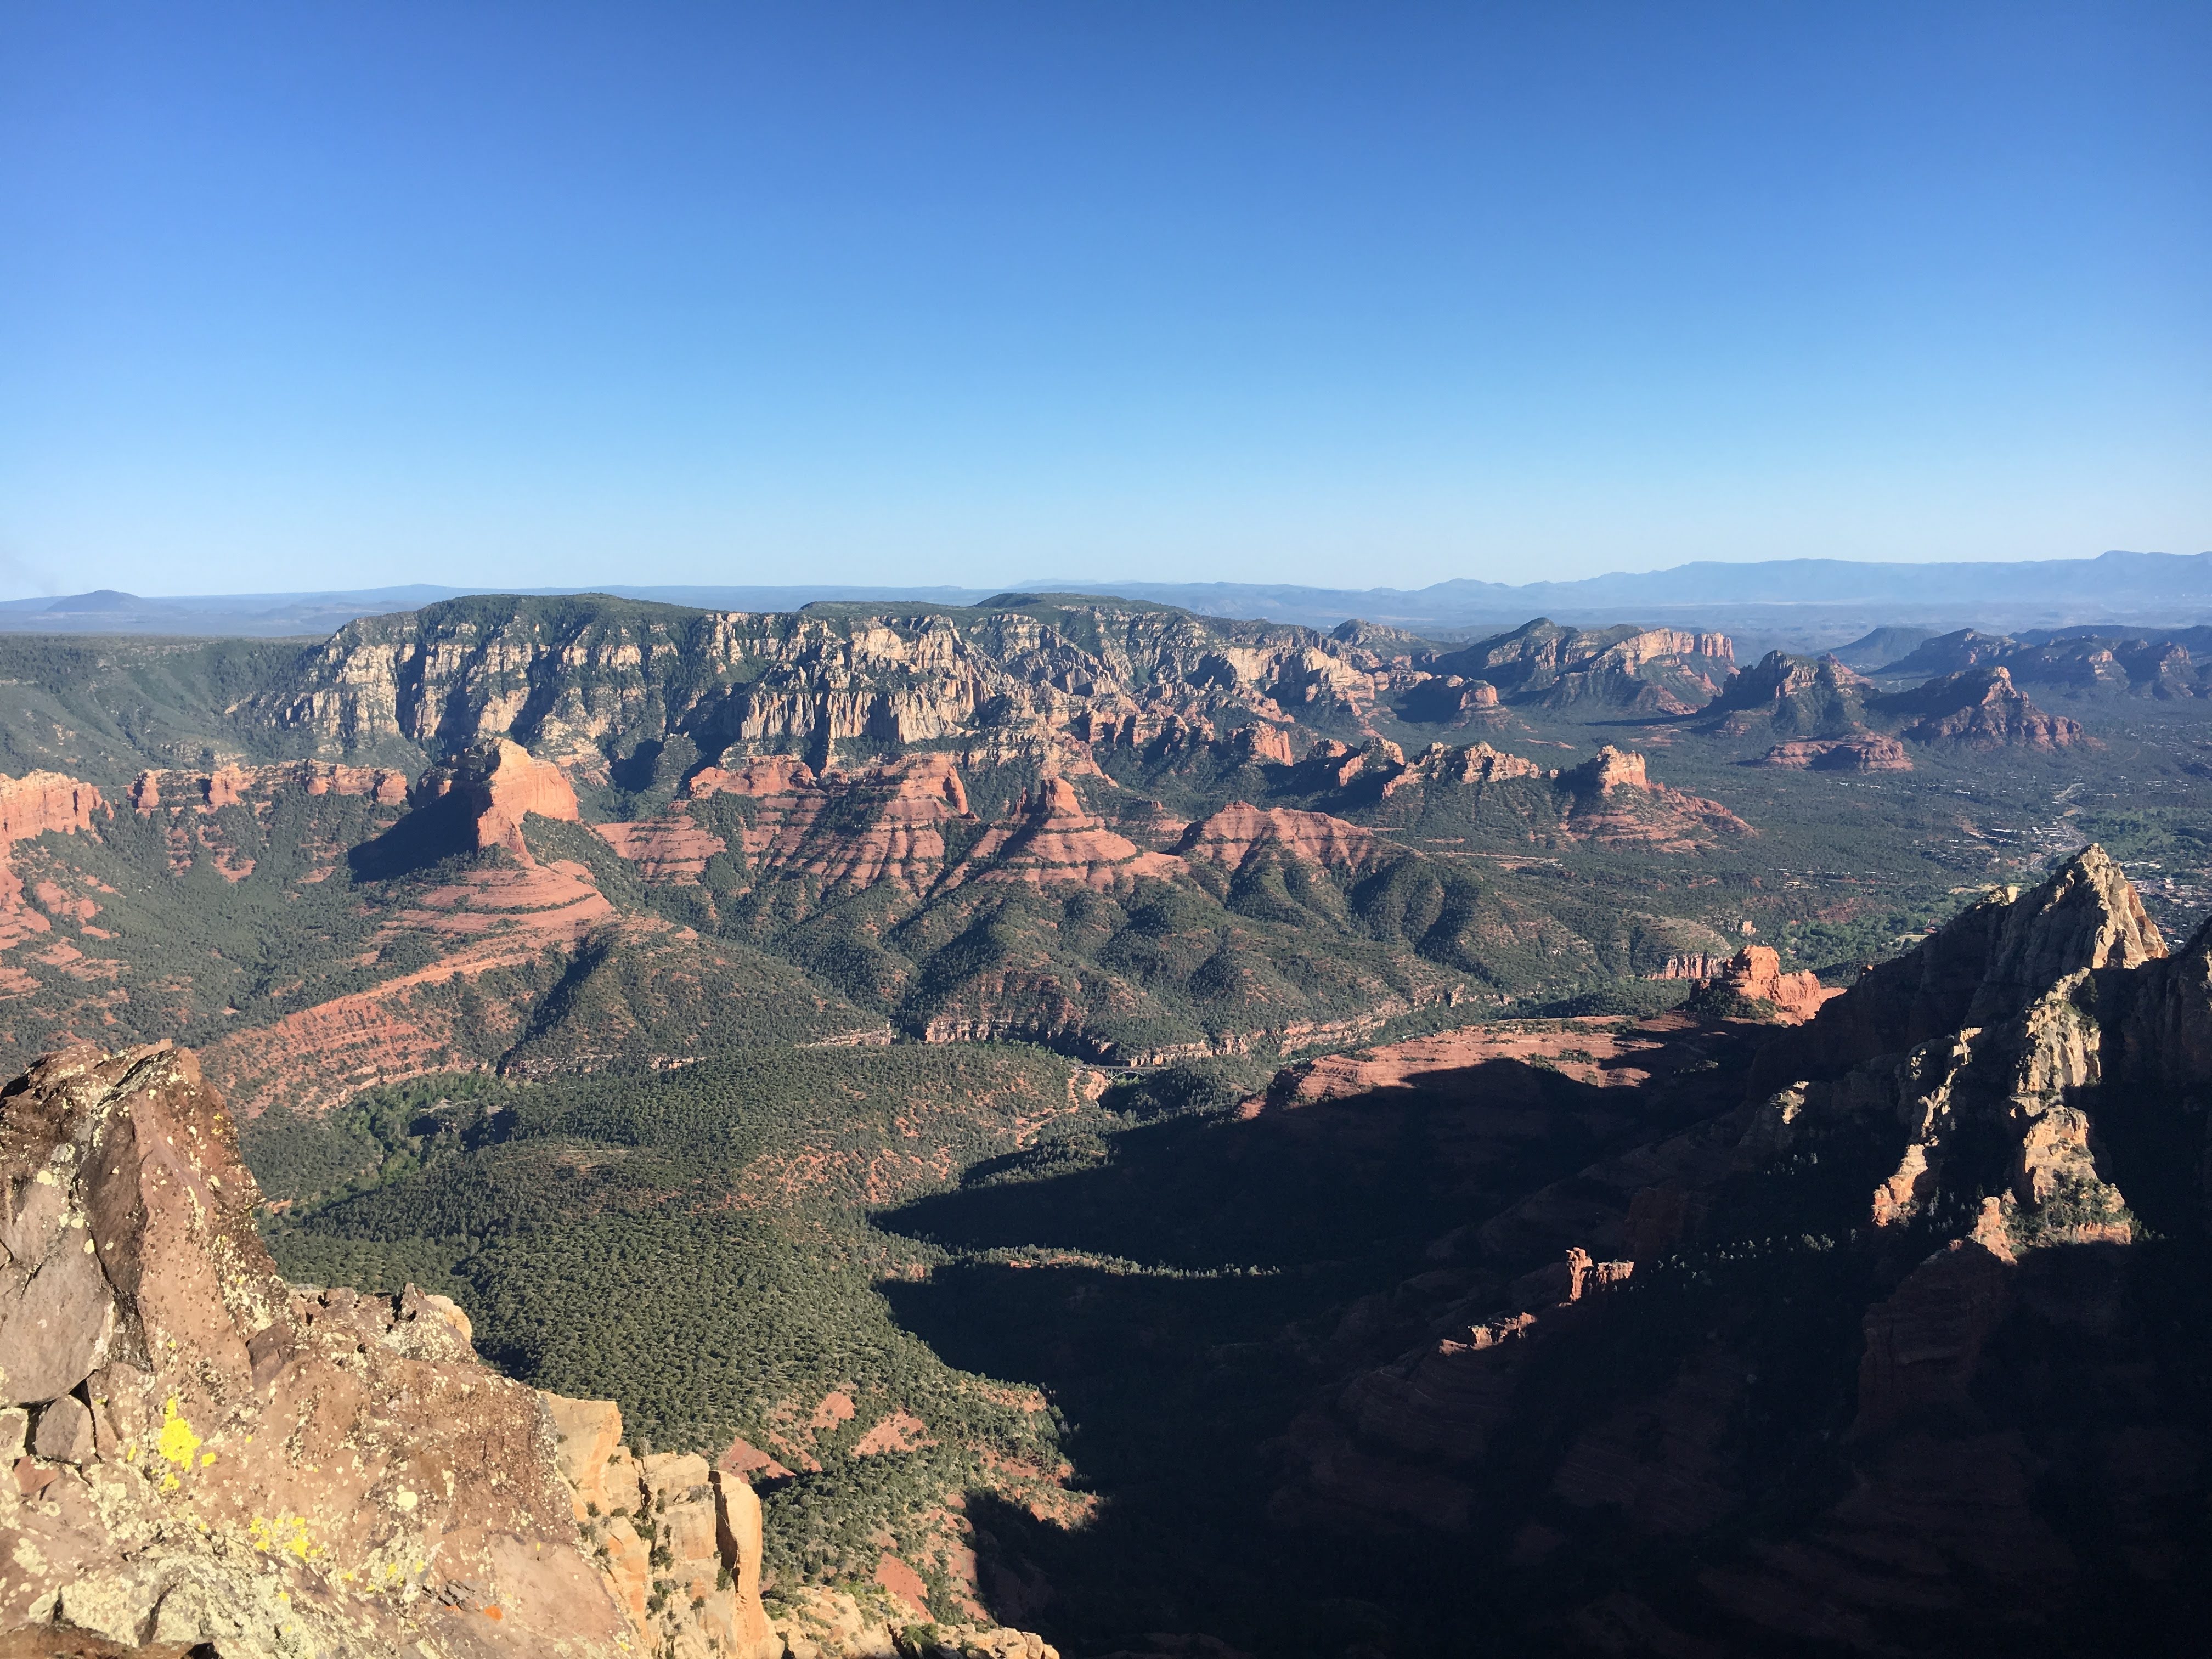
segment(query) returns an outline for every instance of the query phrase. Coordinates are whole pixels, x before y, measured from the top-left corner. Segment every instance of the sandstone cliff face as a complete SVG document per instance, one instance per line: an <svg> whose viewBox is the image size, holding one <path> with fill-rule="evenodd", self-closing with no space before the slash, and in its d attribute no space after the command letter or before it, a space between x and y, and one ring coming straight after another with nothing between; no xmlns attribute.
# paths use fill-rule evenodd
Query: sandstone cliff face
<svg viewBox="0 0 2212 1659"><path fill-rule="evenodd" d="M1733 645L1725 635L1626 627L1582 631L1540 619L1504 635L1436 659L1435 669L1480 683L1506 702L1560 708L1583 703L1644 708L1661 713L1685 713L1702 706L1733 670Z"/></svg>
<svg viewBox="0 0 2212 1659"><path fill-rule="evenodd" d="M1825 1642L1847 1652L1916 1651L1929 1630L2009 1628L2170 1572L2171 1510L2127 1497L2130 1482L2203 1490L2202 1452L2172 1378L2153 1386L2161 1340L2132 1310L2138 1224L2124 1184L2166 1182L2161 1225L2200 1235L2209 1189L2203 1179L2204 1065L2212 1055L2212 927L2171 957L2119 872L2093 848L2032 892L1994 896L1766 1046L1749 1097L1684 1133L1584 1169L1575 1178L1453 1236L1431 1255L1479 1263L1476 1295L1452 1309L1453 1329L1352 1377L1288 1442L1283 1516L1498 1530L1517 1559L1540 1565L1576 1512L1608 1516L1607 1539L1703 1539L1711 1564L1662 1608L1620 1589L1568 1620L1566 1646L1618 1651L1621 1630L1663 1651ZM1818 1408L1797 1453L1745 1449L1741 1425L1801 1408L1759 1376L1802 1350L1759 1336L1762 1303L1824 1302L1829 1321L1856 1306L1857 1364L1842 1401ZM1825 1410L1839 1492L1747 1550L1718 1541L1772 1480L1770 1458L1802 1455ZM1628 1298L1593 1300L1576 1267L1615 1249L1638 1266L1595 1279ZM1688 1297L1698 1330L1664 1332L1662 1300L1630 1316L1648 1289ZM1596 1415L1565 1422L1550 1393L1570 1376L1606 1402ZM1765 1236L1780 1212L1833 1236L1790 1247ZM1548 1493L1529 1510L1487 1486L1481 1470ZM1746 984L1771 982L1777 964L1748 952L1729 965ZM1688 1292L1691 1272L1741 1279L1735 1297ZM2093 1554L2078 1524L2081 1504L2112 1515ZM1669 1358L1647 1366L1622 1345L1663 1338ZM1831 1251L1856 1253L1856 1282L1818 1267ZM1542 1264L1571 1240L1564 1278ZM1834 1302L1844 1283L1866 1284L1858 1304ZM2081 1382L2054 1390L2039 1366ZM2146 1455L2179 1460L2149 1476ZM1792 1191L1790 1211L1758 1194Z"/></svg>
<svg viewBox="0 0 2212 1659"><path fill-rule="evenodd" d="M1780 1020L1795 1024L1813 1018L1826 1002L1842 993L1839 988L1823 988L1814 972L1783 973L1778 953L1771 947L1751 945L1717 965L1709 957L1689 961L1671 958L1662 977L1692 977L1703 987L1771 1006ZM1686 971L1693 965L1702 971Z"/></svg>
<svg viewBox="0 0 2212 1659"><path fill-rule="evenodd" d="M2014 747L2046 750L2077 746L2087 741L2080 723L2068 717L2047 714L2018 689L2006 667L1999 666L1964 671L1906 693L1879 700L1875 706L1887 716L1909 720L1903 735L1921 742L1981 749Z"/></svg>
<svg viewBox="0 0 2212 1659"><path fill-rule="evenodd" d="M1774 651L1729 680L1705 711L1711 718L1709 728L1723 735L1736 735L1759 729L1814 736L1856 732L1863 724L1871 684L1832 656L1812 659Z"/></svg>
<svg viewBox="0 0 2212 1659"><path fill-rule="evenodd" d="M708 755L799 752L818 769L849 743L880 748L995 735L1045 741L1078 727L1110 743L1129 720L1175 720L1208 732L1225 711L1283 720L1285 709L1366 708L1395 671L1379 652L1296 628L1224 622L1102 605L997 611L973 617L706 613L609 601L550 602L477 599L353 623L301 660L301 688L251 706L246 717L271 729L307 730L342 753L396 738L446 753L503 735L580 769L604 768L605 745L618 734L686 732Z"/></svg>
<svg viewBox="0 0 2212 1659"><path fill-rule="evenodd" d="M578 800L567 776L558 768L538 758L517 744L500 737L468 751L453 765L430 769L416 784L409 798L419 807L449 797L470 823L475 848L504 847L520 859L530 858L521 830L525 816L532 812L557 821L577 822L580 817Z"/></svg>
<svg viewBox="0 0 2212 1659"><path fill-rule="evenodd" d="M686 1659L775 1659L784 1647L771 1630L760 1595L761 1513L758 1500L744 1476L713 1468L697 1454L668 1453L635 1457L623 1443L620 1409L611 1401L578 1401L544 1395L556 1431L560 1470L573 1491L574 1518L632 1620L647 1636L652 1650Z"/></svg>
<svg viewBox="0 0 2212 1659"><path fill-rule="evenodd" d="M752 873L760 879L776 874L815 878L827 885L866 886L884 881L912 895L927 890L945 872L946 825L972 819L966 793L952 756L939 753L919 755L848 773L831 770L820 775L793 757L769 757L730 769L708 768L686 785L686 799L697 800L719 793L743 796L757 804L741 848Z"/></svg>
<svg viewBox="0 0 2212 1659"><path fill-rule="evenodd" d="M33 772L20 779L0 779L0 844L7 844L51 830L70 833L94 831L92 812L107 809L100 792L91 785L52 772Z"/></svg>
<svg viewBox="0 0 2212 1659"><path fill-rule="evenodd" d="M1558 780L1570 803L1563 829L1569 839L1590 841L1605 846L1640 846L1663 852L1689 852L1711 842L1716 834L1748 836L1756 833L1738 817L1718 803L1677 791L1650 780L1644 756L1605 744L1590 761L1561 772Z"/></svg>
<svg viewBox="0 0 2212 1659"><path fill-rule="evenodd" d="M155 769L140 773L130 790L131 807L144 815L163 807L218 808L225 805L267 800L282 792L294 790L313 797L328 794L365 796L382 805L399 805L408 799L409 779L398 769L306 761L255 766L229 765L205 773Z"/></svg>
<svg viewBox="0 0 2212 1659"><path fill-rule="evenodd" d="M436 1297L380 1297L292 1288L277 1275L251 1221L255 1193L222 1103L187 1054L155 1048L106 1055L86 1048L51 1057L6 1091L0 1135L5 1255L0 1257L0 1364L6 1432L30 1445L0 1491L0 1546L9 1562L0 1630L59 1626L123 1644L209 1643L218 1655L387 1654L424 1641L449 1654L616 1655L629 1627L602 1578L579 1549L568 1495L553 1468L553 1434L535 1395L477 1364L459 1312Z"/></svg>
<svg viewBox="0 0 2212 1659"><path fill-rule="evenodd" d="M92 813L109 810L99 791L89 784L52 772L33 772L20 779L0 778L0 951L52 928L47 917L24 903L22 882L12 867L9 851L15 842L47 832L95 834Z"/></svg>
<svg viewBox="0 0 2212 1659"><path fill-rule="evenodd" d="M1906 771L1913 769L1910 757L1898 739L1878 732L1855 738L1826 739L1795 739L1774 746L1754 763L1782 769L1852 772Z"/></svg>
<svg viewBox="0 0 2212 1659"><path fill-rule="evenodd" d="M443 756L504 736L590 781L603 781L617 744L683 732L710 759L796 753L815 769L916 744L1036 757L1067 740L1097 750L1176 750L1217 742L1247 744L1252 759L1289 763L1285 726L1321 716L1364 720L1390 699L1418 719L1461 720L1509 701L1605 704L1680 713L1704 704L1733 664L1726 636L1626 628L1593 633L1540 623L1445 659L1388 629L1328 636L1297 628L1050 598L966 614L710 613L602 599L552 601L483 598L355 623L301 659L295 686L240 708L249 728L311 732L333 758L398 741Z"/></svg>
<svg viewBox="0 0 2212 1659"><path fill-rule="evenodd" d="M1181 872L1185 866L1175 856L1144 851L1086 809L1072 783L1063 777L1047 776L1034 792L1026 792L1003 818L988 826L966 860L945 878L948 888L970 882L1013 882L1041 886L1068 882L1102 890L1145 877L1164 878Z"/></svg>
<svg viewBox="0 0 2212 1659"><path fill-rule="evenodd" d="M1906 1051L1928 1040L2014 1017L2071 974L2086 969L2136 967L2166 954L2164 942L2118 866L2093 845L2025 898L1996 889L1925 941L1865 974L1849 995L1827 1004L1816 1021L1760 1056L1758 1076L1772 1087L1798 1078L1829 1078L1880 1055Z"/></svg>

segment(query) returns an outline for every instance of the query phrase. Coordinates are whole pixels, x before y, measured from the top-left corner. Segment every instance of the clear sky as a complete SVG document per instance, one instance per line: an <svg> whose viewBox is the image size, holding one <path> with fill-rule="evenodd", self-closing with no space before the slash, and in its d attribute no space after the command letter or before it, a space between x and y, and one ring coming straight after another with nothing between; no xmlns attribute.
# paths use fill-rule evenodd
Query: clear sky
<svg viewBox="0 0 2212 1659"><path fill-rule="evenodd" d="M2002 558L2212 547L2212 4L1837 4L932 3L113 4L12 0L0 9L0 597L112 586L152 593L441 582L1004 582L1046 574L1418 585L1458 574L1516 581L1719 557Z"/></svg>

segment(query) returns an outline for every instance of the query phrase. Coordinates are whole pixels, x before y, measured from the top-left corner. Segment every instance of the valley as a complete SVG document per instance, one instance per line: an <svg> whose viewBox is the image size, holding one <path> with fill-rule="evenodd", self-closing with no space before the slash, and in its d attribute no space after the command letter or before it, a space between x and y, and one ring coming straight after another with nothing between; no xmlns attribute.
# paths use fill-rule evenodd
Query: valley
<svg viewBox="0 0 2212 1659"><path fill-rule="evenodd" d="M1350 623L1328 632L1071 595L1005 594L981 605L717 613L617 599L477 597L351 623L325 641L0 637L0 1037L9 1076L73 1042L185 1048L234 1115L273 1261L295 1283L449 1297L500 1372L563 1398L613 1401L638 1455L691 1454L759 1492L767 1613L836 1591L943 1625L1036 1630L1070 1655L1854 1652L2148 1651L2194 1611L2205 1549L2203 1071L2212 1030L2203 969L2212 713L2190 649L1908 637L1888 662L1735 654L1712 630L1528 625L1468 642Z"/></svg>

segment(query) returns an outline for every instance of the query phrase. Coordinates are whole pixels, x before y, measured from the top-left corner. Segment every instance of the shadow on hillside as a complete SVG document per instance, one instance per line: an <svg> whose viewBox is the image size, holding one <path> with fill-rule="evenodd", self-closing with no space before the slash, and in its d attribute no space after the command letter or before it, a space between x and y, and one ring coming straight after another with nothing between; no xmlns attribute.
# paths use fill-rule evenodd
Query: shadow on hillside
<svg viewBox="0 0 2212 1659"><path fill-rule="evenodd" d="M407 814L384 833L349 850L347 857L351 872L356 880L385 880L409 875L475 848L473 825L459 800L450 793Z"/></svg>
<svg viewBox="0 0 2212 1659"><path fill-rule="evenodd" d="M1133 1645L1143 1632L1202 1631L1254 1653L1427 1652L1463 1610L1466 1540L1363 1528L1350 1535L1285 1527L1270 1516L1296 1424L1350 1373L1416 1346L1455 1299L1492 1293L1492 1274L1431 1248L1443 1236L1656 1128L1638 1090L1595 1088L1544 1066L1495 1060L1404 1088L1240 1119L1174 1120L1113 1136L1110 1162L1026 1183L991 1178L878 1216L878 1225L963 1250L1007 1255L941 1267L927 1281L880 1285L898 1319L955 1366L1040 1386L1066 1417L1076 1484L1103 1501L1089 1525L1066 1531L981 1494L971 1498L986 1599L997 1616L1035 1626L1079 1651Z"/></svg>

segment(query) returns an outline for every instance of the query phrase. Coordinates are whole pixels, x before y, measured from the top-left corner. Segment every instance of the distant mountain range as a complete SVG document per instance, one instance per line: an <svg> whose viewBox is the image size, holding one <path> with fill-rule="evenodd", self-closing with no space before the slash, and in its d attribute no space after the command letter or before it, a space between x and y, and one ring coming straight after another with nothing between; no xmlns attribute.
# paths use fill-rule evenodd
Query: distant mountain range
<svg viewBox="0 0 2212 1659"><path fill-rule="evenodd" d="M2094 624L2155 626L2212 622L2212 552L2191 556L2112 551L2092 559L1917 564L1794 559L1742 563L1698 562L1662 570L1515 585L1455 578L1420 589L1320 587L1283 584L1170 583L1057 577L1022 583L1024 590L1098 594L1171 605L1208 615L1332 626L1354 617L1445 639L1543 616L1577 624L1632 620L1729 629L1749 645L1826 649L1881 627L1917 628L1935 634L1967 625L2014 633ZM0 631L272 635L325 634L357 617L409 610L479 589L416 585L362 590L147 598L107 590L66 597L0 601ZM825 600L973 605L995 591L939 586L610 586L520 590L535 594L591 591L719 610L782 611Z"/></svg>

